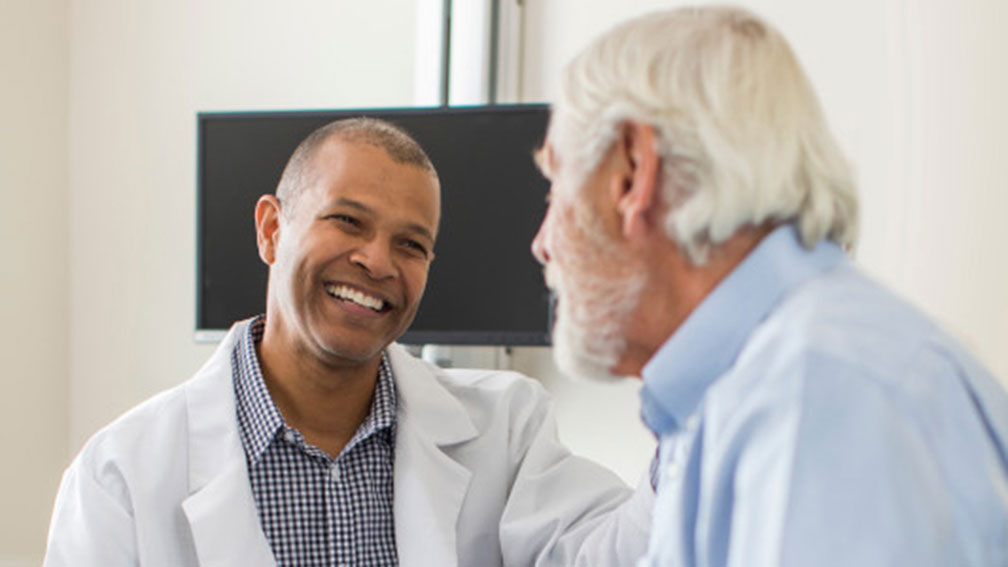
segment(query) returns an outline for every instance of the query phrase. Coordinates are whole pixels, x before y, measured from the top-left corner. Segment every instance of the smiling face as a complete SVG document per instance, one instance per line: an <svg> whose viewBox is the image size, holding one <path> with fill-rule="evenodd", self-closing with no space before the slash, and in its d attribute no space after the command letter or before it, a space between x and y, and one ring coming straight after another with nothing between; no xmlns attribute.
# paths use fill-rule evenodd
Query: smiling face
<svg viewBox="0 0 1008 567"><path fill-rule="evenodd" d="M296 197L282 203L270 194L261 198L256 211L260 255L270 266L266 329L297 356L311 356L328 367L374 363L383 349L406 330L414 318L426 284L439 218L439 185L433 173L418 166L395 162L385 150L368 143L331 139L321 144L311 159L305 185Z"/></svg>

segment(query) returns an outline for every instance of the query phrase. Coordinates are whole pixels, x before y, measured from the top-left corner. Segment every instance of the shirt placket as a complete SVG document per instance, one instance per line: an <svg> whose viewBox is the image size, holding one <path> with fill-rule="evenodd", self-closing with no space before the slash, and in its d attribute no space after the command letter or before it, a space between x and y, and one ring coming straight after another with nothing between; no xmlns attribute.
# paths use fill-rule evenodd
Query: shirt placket
<svg viewBox="0 0 1008 567"><path fill-rule="evenodd" d="M300 433L284 424L264 387L253 346L262 336L262 319L250 326L247 336L232 355L237 381L253 387L235 391L248 419L241 423L257 506L267 509L260 517L272 547L284 556L283 563L308 566L323 565L328 566L373 564L377 559L371 557L359 539L362 518L366 516L370 495L352 482L361 474L361 458L380 460L391 457L391 453L381 452L372 441L382 428L394 425L394 391L386 358L382 362L378 397L380 405L372 410L365 423L336 460L306 443ZM394 538L390 518L374 538ZM263 454L257 448L256 443L261 443Z"/></svg>
<svg viewBox="0 0 1008 567"><path fill-rule="evenodd" d="M694 509L691 511L687 492L696 488L685 485L690 448L695 441L696 420L691 418L685 428L662 436L659 447L659 469L658 490L654 509L655 523L648 552L644 559L639 563L639 567L675 566L675 567L692 565L695 548L693 539L694 523L686 520L693 518Z"/></svg>
<svg viewBox="0 0 1008 567"><path fill-rule="evenodd" d="M338 567L345 567L358 564L356 555L357 547L354 541L353 532L354 520L351 500L347 487L347 454L341 454L338 458L330 461L325 472L325 480L328 492L331 496L327 502L327 517L330 521L328 529L331 565Z"/></svg>

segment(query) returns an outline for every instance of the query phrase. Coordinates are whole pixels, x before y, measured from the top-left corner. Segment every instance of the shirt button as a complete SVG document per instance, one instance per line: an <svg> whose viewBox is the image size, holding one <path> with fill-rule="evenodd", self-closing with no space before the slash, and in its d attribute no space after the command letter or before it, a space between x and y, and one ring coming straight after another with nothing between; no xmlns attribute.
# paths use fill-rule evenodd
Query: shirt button
<svg viewBox="0 0 1008 567"><path fill-rule="evenodd" d="M666 468L666 476L670 478L675 478L678 474L678 466L674 463L669 463Z"/></svg>
<svg viewBox="0 0 1008 567"><path fill-rule="evenodd" d="M286 442L294 444L296 439L294 432L290 430L288 430L284 432L284 438Z"/></svg>
<svg viewBox="0 0 1008 567"><path fill-rule="evenodd" d="M340 475L339 464L332 464L329 470L330 478L334 481L338 481Z"/></svg>

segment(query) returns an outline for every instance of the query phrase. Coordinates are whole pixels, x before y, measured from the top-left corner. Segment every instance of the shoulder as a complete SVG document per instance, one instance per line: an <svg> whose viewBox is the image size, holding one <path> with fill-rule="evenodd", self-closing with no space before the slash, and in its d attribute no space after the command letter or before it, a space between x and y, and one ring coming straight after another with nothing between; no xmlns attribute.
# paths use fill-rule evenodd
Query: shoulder
<svg viewBox="0 0 1008 567"><path fill-rule="evenodd" d="M935 324L912 305L863 275L851 265L845 265L805 284L783 299L763 324L754 333L749 346L756 348L763 344L778 346L782 341L801 346L802 351L814 351L824 356L852 361L865 360L869 356L875 362L908 356L925 341L944 340Z"/></svg>
<svg viewBox="0 0 1008 567"><path fill-rule="evenodd" d="M439 379L444 387L461 397L500 399L502 398L519 402L533 402L548 396L545 390L539 382L519 372L502 370L474 369L446 369L439 371Z"/></svg>
<svg viewBox="0 0 1008 567"><path fill-rule="evenodd" d="M497 431L505 434L513 442L525 443L544 431L552 431L553 425L551 398L539 382L517 372L474 369L448 369L443 372L443 385L461 403L474 426L485 435Z"/></svg>
<svg viewBox="0 0 1008 567"><path fill-rule="evenodd" d="M843 372L845 376L885 383L884 387L909 388L908 379L919 384L921 374L939 375L965 362L969 357L957 343L917 308L865 276L852 266L845 265L807 283L782 300L778 306L752 334L736 363L737 370L755 369L773 371L771 376L784 376L787 370L800 371L802 377L813 377L834 370Z"/></svg>
<svg viewBox="0 0 1008 567"><path fill-rule="evenodd" d="M157 463L169 463L178 458L179 451L172 449L184 447L185 423L185 395L183 386L176 386L141 403L98 431L87 441L70 466L70 472L83 476L116 501L124 503L133 500L129 495Z"/></svg>
<svg viewBox="0 0 1008 567"><path fill-rule="evenodd" d="M393 345L389 350L398 391L403 402L412 408L414 414L421 411L425 413L432 408L451 408L465 413L478 430L484 431L491 423L506 422L525 426L540 424L552 404L549 395L539 382L520 373L512 371L480 369L444 369L409 355L400 347Z"/></svg>
<svg viewBox="0 0 1008 567"><path fill-rule="evenodd" d="M392 344L388 350L397 385L402 385L405 381L434 383L457 397L470 398L485 398L516 397L526 400L547 396L546 391L538 381L516 371L473 368L443 368L411 355L400 345Z"/></svg>
<svg viewBox="0 0 1008 567"><path fill-rule="evenodd" d="M986 380L986 376L976 377L978 365L958 344L916 308L848 266L812 280L782 300L764 322L755 329L730 370L710 388L706 402L717 415L728 421L790 413L805 426L820 416L839 424L847 417L867 418L870 409L877 420L899 415L903 419L924 419L931 412L948 410L954 403L956 411L969 412L968 398L974 378ZM844 416L809 412L809 408L828 401L828 407L845 408Z"/></svg>
<svg viewBox="0 0 1008 567"><path fill-rule="evenodd" d="M183 383L157 394L129 410L94 434L85 444L71 465L79 473L88 474L101 486L113 493L127 490L127 485L148 482L154 470L164 474L187 465L187 450L193 412L206 416L221 416L213 423L234 421L234 404L231 374L230 353L234 343L233 330L208 361L191 377Z"/></svg>

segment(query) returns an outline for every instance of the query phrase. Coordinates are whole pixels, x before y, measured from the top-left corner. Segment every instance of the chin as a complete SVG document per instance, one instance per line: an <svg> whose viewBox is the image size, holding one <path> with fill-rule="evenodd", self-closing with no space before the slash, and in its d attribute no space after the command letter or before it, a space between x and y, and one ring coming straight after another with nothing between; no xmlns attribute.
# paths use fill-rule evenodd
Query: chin
<svg viewBox="0 0 1008 567"><path fill-rule="evenodd" d="M615 357L609 356L603 353L592 353L581 347L575 345L576 339L572 338L565 330L557 328L554 332L553 341L553 357L556 364L563 373L575 379L603 382L612 382L620 380L620 376L612 373L609 369L615 365Z"/></svg>
<svg viewBox="0 0 1008 567"><path fill-rule="evenodd" d="M554 361L563 372L573 378L609 382L626 378L614 372L626 350L625 330L633 324L633 316L639 304L644 286L643 272L628 271L615 277L595 275L586 270L579 274L578 285L550 265L545 272L548 284L558 297L556 320L552 335Z"/></svg>
<svg viewBox="0 0 1008 567"><path fill-rule="evenodd" d="M325 336L317 337L317 342L322 349L331 358L358 364L363 364L373 360L387 347L391 340L384 342L375 337L347 337L345 333L340 333L336 336Z"/></svg>
<svg viewBox="0 0 1008 567"><path fill-rule="evenodd" d="M559 369L572 378L603 382L614 382L626 377L613 372L626 348L626 344L620 332L625 315L610 313L600 318L593 324L580 324L574 321L573 314L566 311L564 304L562 300L553 333L553 358Z"/></svg>

